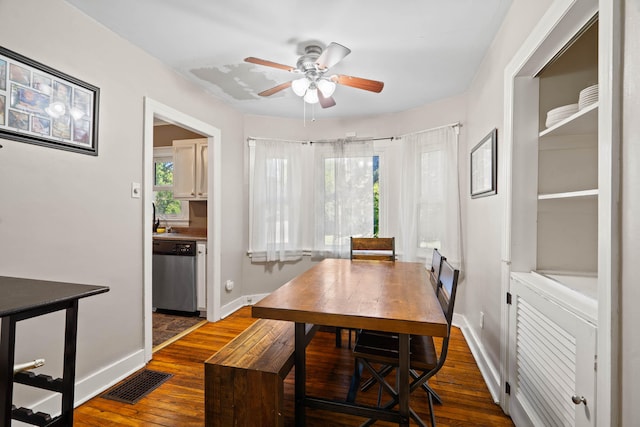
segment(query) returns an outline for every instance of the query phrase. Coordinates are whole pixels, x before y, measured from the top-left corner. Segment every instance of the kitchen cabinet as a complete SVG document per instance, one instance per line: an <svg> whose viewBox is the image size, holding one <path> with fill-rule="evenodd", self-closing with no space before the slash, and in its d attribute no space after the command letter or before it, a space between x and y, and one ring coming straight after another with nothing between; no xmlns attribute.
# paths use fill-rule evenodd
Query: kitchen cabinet
<svg viewBox="0 0 640 427"><path fill-rule="evenodd" d="M191 200L206 200L208 196L208 141L205 137L200 139L178 140L173 141L174 176L173 193L174 199Z"/></svg>
<svg viewBox="0 0 640 427"><path fill-rule="evenodd" d="M200 312L206 312L206 293L207 267L206 263L207 255L207 246L206 241L198 241L196 247L196 279L197 301L197 307Z"/></svg>

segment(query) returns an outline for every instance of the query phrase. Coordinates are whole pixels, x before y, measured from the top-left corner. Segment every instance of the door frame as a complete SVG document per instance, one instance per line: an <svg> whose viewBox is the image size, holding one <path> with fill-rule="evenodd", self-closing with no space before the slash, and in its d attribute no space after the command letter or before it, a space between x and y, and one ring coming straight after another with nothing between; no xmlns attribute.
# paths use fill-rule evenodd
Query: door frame
<svg viewBox="0 0 640 427"><path fill-rule="evenodd" d="M213 126L145 96L144 100L143 171L143 276L144 349L145 363L152 359L152 240L153 233L151 225L153 221L152 215L153 189L153 147L154 119L157 118L208 137L208 173L207 244L206 307L208 321L215 321L221 318L221 198L221 130Z"/></svg>

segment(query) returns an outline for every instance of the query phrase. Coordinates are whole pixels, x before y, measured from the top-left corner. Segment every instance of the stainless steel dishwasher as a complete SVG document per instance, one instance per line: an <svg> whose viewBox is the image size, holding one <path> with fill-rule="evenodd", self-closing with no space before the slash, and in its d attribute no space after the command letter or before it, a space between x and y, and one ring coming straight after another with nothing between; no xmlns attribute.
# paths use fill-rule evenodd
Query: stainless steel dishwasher
<svg viewBox="0 0 640 427"><path fill-rule="evenodd" d="M197 309L196 276L196 241L179 241L153 240L152 283L152 304L155 309L195 313Z"/></svg>

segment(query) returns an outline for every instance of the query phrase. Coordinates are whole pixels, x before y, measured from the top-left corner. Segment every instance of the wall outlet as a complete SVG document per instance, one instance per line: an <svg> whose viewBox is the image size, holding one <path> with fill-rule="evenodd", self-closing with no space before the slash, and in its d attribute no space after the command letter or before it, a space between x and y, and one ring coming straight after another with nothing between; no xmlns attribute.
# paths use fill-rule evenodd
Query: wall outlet
<svg viewBox="0 0 640 427"><path fill-rule="evenodd" d="M479 325L482 330L484 327L484 312L481 311L480 314Z"/></svg>
<svg viewBox="0 0 640 427"><path fill-rule="evenodd" d="M234 284L233 280L227 280L225 285L225 289L228 291L229 291L233 290L234 286Z"/></svg>
<svg viewBox="0 0 640 427"><path fill-rule="evenodd" d="M252 304L253 302L253 298L251 297L247 297L246 300L247 304Z"/></svg>

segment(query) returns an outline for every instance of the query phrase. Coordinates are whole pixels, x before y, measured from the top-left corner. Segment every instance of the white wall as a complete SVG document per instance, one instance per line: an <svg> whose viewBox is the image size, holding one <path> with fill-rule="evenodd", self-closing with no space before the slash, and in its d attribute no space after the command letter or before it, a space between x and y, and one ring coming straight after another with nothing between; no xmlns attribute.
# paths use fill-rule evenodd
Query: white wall
<svg viewBox="0 0 640 427"><path fill-rule="evenodd" d="M7 140L0 140L4 148L0 149L0 275L106 285L111 292L80 301L77 379L83 380L143 349L143 240L142 199L130 198L130 182L143 182L143 97L147 96L222 130L223 178L222 278L241 279L244 224L238 214L242 209L242 116L208 95L160 63L61 0L3 0L0 4L0 16L5 18L0 30L0 39L3 46L101 88L98 155L94 157ZM18 324L16 359L24 361L44 356L48 365L40 371L57 377L62 374L63 315L53 314ZM42 396L18 387L15 404L27 406Z"/></svg>
<svg viewBox="0 0 640 427"><path fill-rule="evenodd" d="M504 69L529 33L550 5L552 0L529 1L517 0L512 4L503 24L485 57L468 93L466 133L466 163L461 164L461 181L463 185L462 207L463 211L463 242L465 258L463 266L466 282L460 287L456 311L465 316L471 331L485 351L490 363L496 370L500 364L500 337L501 305L506 297L501 294L501 245L504 228L503 221L503 191L498 183L498 195L471 200L469 195L468 152L494 128L498 128L498 165L501 165L501 142L504 108L503 101ZM484 312L484 329L479 329L480 312ZM504 174L498 166L499 178Z"/></svg>
<svg viewBox="0 0 640 427"><path fill-rule="evenodd" d="M640 290L637 265L640 258L640 199L640 169L638 165L640 157L640 82L640 2L636 0L629 0L625 2L623 114L621 177L621 221L622 231L621 252L622 256L621 263L621 352L621 426L632 426L640 424L640 407L637 402L637 398L640 394L640 337L638 333L640 322L640 312L637 305L640 300Z"/></svg>

